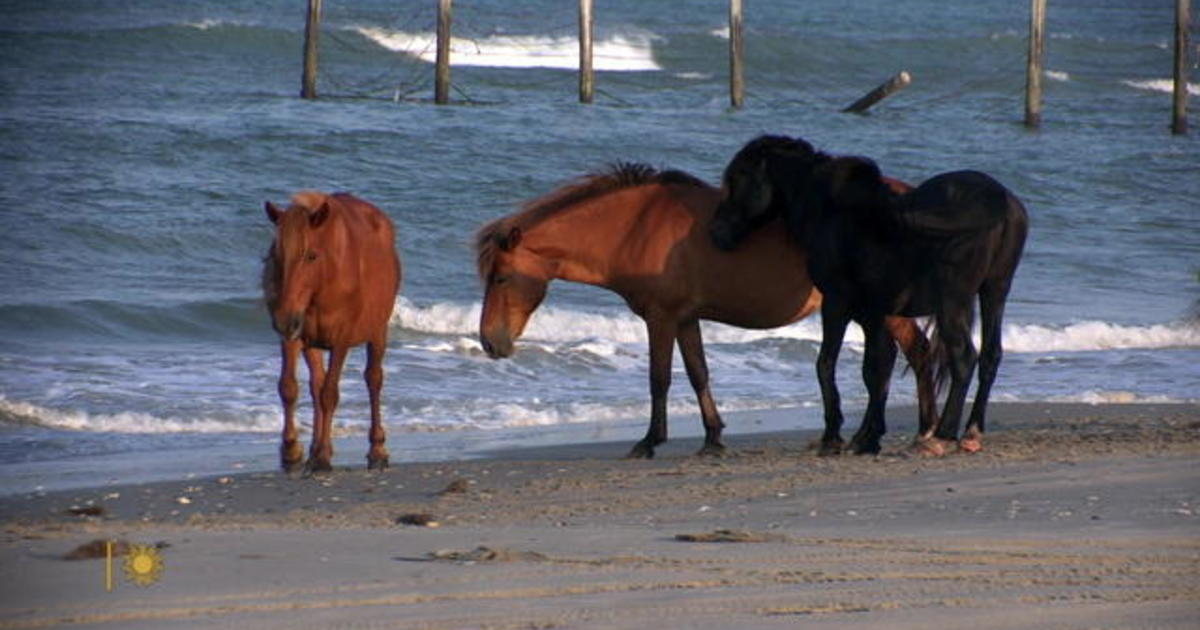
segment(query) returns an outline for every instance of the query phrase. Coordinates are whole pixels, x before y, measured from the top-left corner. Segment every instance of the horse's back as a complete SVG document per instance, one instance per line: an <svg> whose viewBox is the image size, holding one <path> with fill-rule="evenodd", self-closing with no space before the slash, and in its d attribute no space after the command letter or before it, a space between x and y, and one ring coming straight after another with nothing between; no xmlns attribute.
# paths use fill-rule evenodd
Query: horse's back
<svg viewBox="0 0 1200 630"><path fill-rule="evenodd" d="M370 321L371 326L386 325L394 309L395 297L400 287L402 274L400 261L395 242L395 228L393 222L383 211L373 204L349 193L340 192L330 195L339 206L347 229L349 250L341 254L349 259L357 259L355 263L344 267L352 277L345 279L355 285L355 291L361 301L361 315Z"/></svg>
<svg viewBox="0 0 1200 630"><path fill-rule="evenodd" d="M926 181L901 198L898 210L900 224L917 236L931 238L952 238L985 232L1009 220L1013 215L1015 202L1022 216L1025 210L1007 188L987 174L970 169L940 174Z"/></svg>
<svg viewBox="0 0 1200 630"><path fill-rule="evenodd" d="M386 249L395 250L394 243L395 228L393 223L387 215L375 205L352 194L344 192L338 192L330 196L342 206L348 220L357 231L354 237L378 242L387 245Z"/></svg>

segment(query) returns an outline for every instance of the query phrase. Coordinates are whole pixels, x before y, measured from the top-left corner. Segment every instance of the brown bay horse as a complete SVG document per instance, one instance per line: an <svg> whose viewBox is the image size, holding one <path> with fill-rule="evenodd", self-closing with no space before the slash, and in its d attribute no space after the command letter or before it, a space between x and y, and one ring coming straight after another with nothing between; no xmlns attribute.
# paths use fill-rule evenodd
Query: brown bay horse
<svg viewBox="0 0 1200 630"><path fill-rule="evenodd" d="M383 374L382 363L387 341L388 326L401 280L401 268L395 245L394 226L388 217L372 204L345 193L326 194L308 191L295 194L289 207L283 210L269 201L265 203L266 214L276 227L276 235L263 264L263 288L273 327L281 335L282 363L278 386L284 417L281 451L281 466L289 472L298 469L304 459L294 420L298 391L295 369L298 357L302 352L310 374L310 391L313 402L313 434L305 469L312 473L332 470L332 421L339 398L339 380L349 349L367 343L367 362L364 374L370 398L369 469L387 468L388 458L380 409ZM330 352L328 370L322 363L324 350Z"/></svg>
<svg viewBox="0 0 1200 630"><path fill-rule="evenodd" d="M823 337L817 368L825 406L826 440L834 439L842 421L834 368L847 324L856 320L864 329L863 377L870 399L862 425L882 428L895 349L883 324L886 316L932 316L936 324L934 336L939 377L948 373L951 387L934 437L925 444L935 454L958 438L958 428L972 374L978 364L979 382L972 410L959 445L966 453L980 450L987 403L1002 355L1001 326L1006 301L1028 231L1027 211L1019 199L992 177L976 171L945 172L904 193L887 184L873 160L857 157L834 157L816 151L804 140L780 136L764 136L747 143L730 162L723 175L724 197L711 230L714 240L727 248L754 246L740 240L755 225L785 217L795 240L810 253L809 266L799 272L811 277L823 293ZM981 314L982 351L977 352L970 337L977 299Z"/></svg>
<svg viewBox="0 0 1200 630"><path fill-rule="evenodd" d="M790 273L806 267L806 253L789 238L782 220L771 222L746 237L752 245L727 253L712 244L706 229L721 197L717 189L679 170L661 172L640 164L618 164L608 172L582 177L528 203L518 212L483 225L477 235L478 272L485 287L480 327L481 344L491 358L509 357L532 312L542 303L549 281L559 279L605 287L621 296L633 312L645 321L649 338L651 415L648 434L632 448L629 457L653 457L655 447L667 439L667 399L675 344L680 349L689 380L697 396L705 430L704 454L716 454L725 450L720 437L724 425L711 395L699 321L705 319L745 328L763 329L783 326L807 316L820 307L821 297L805 273ZM890 318L887 325L916 369L923 427L934 419L932 377L925 360L928 347L923 333L912 319Z"/></svg>

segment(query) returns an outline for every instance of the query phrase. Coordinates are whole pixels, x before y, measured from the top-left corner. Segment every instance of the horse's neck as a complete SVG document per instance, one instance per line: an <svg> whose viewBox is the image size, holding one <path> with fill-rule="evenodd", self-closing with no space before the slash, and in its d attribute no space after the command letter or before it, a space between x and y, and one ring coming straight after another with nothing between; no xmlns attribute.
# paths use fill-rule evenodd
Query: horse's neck
<svg viewBox="0 0 1200 630"><path fill-rule="evenodd" d="M638 233L643 211L647 211L645 204L635 203L624 204L610 195L604 207L583 207L551 219L526 236L530 251L553 263L555 279L598 285L607 285L612 277L620 272L620 264L632 258L627 249L636 246L636 242L651 236Z"/></svg>

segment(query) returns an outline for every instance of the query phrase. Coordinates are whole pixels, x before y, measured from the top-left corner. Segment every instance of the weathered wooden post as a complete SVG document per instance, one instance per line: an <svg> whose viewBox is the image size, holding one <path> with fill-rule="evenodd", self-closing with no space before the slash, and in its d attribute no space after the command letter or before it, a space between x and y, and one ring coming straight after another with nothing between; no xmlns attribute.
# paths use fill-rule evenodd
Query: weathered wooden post
<svg viewBox="0 0 1200 630"><path fill-rule="evenodd" d="M876 103L911 84L912 79L910 74L906 71L901 71L841 111L852 113L863 113Z"/></svg>
<svg viewBox="0 0 1200 630"><path fill-rule="evenodd" d="M1189 36L1190 20L1190 0L1176 0L1175 48L1174 53L1174 89L1173 100L1172 133L1178 135L1187 134L1188 65Z"/></svg>
<svg viewBox="0 0 1200 630"><path fill-rule="evenodd" d="M736 109L740 109L744 102L743 48L743 21L742 0L730 0L729 20L730 32L730 94L731 106Z"/></svg>
<svg viewBox="0 0 1200 630"><path fill-rule="evenodd" d="M1044 46L1044 29L1046 6L1046 0L1031 0L1030 32L1029 38L1026 91L1025 126L1031 128L1039 128L1041 121L1042 97L1042 85Z"/></svg>
<svg viewBox="0 0 1200 630"><path fill-rule="evenodd" d="M579 37L580 59L579 82L579 99L581 103L588 104L593 103L594 89L593 44L593 0L579 0Z"/></svg>
<svg viewBox="0 0 1200 630"><path fill-rule="evenodd" d="M303 68L301 97L307 99L315 99L317 95L316 90L318 41L320 20L321 0L308 0L303 61Z"/></svg>
<svg viewBox="0 0 1200 630"><path fill-rule="evenodd" d="M438 0L436 56L435 85L435 104L448 104L450 79L450 49L451 27L451 8L452 0Z"/></svg>

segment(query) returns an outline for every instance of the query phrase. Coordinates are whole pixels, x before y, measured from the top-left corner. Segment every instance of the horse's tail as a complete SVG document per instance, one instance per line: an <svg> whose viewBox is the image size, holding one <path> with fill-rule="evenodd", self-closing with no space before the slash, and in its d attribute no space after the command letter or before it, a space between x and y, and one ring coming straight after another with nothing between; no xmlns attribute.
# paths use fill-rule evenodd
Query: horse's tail
<svg viewBox="0 0 1200 630"><path fill-rule="evenodd" d="M937 239L980 233L990 229L1005 221L1009 214L1010 204L1016 200L1004 186L986 174L975 171L956 171L932 177L903 197L897 218L903 228L918 236Z"/></svg>
<svg viewBox="0 0 1200 630"><path fill-rule="evenodd" d="M925 361L933 363L933 388L935 399L939 398L950 377L951 358L940 333L940 329L935 323L935 318L931 318L925 323L923 331L929 340L928 351Z"/></svg>

